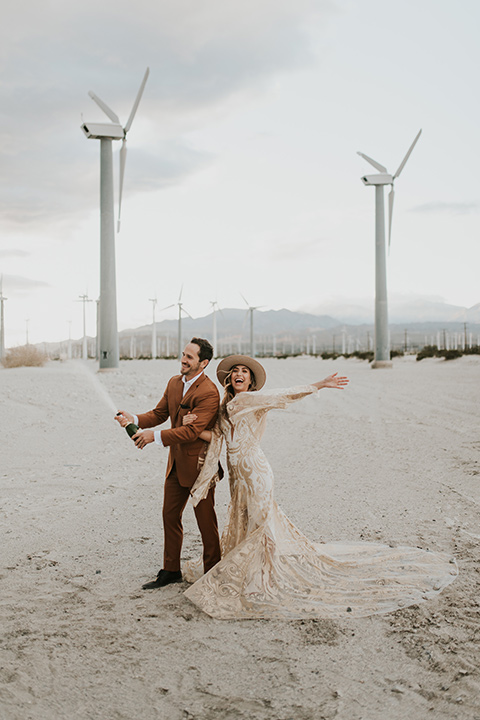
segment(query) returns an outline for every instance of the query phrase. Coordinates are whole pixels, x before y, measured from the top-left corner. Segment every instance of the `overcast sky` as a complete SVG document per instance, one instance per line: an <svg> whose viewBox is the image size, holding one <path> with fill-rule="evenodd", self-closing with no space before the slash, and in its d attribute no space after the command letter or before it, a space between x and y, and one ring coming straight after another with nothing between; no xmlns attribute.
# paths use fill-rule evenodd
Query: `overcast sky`
<svg viewBox="0 0 480 720"><path fill-rule="evenodd" d="M88 95L91 89L126 122L147 65L151 74L129 135L121 230L117 238L117 277L119 330L151 322L151 298L157 296L159 308L176 302L182 285L185 308L194 316L208 314L212 299L224 307L241 307L243 294L253 306L327 311L337 299L373 299L374 293L374 190L361 184L360 176L376 171L355 153L360 150L395 172L420 127L424 132L395 186L396 194L388 279L390 295L435 297L467 308L480 302L479 99L478 87L480 7L478 0L195 0L110 0L67 3L62 0L19 0L3 3L0 30L1 93L0 114L0 271L4 278L6 346L24 343L27 318L30 342L61 339L82 334L82 309L76 298L86 292L95 300L99 292L99 141L86 139L80 128L82 121L110 122ZM88 306L88 332L94 334L94 304ZM117 181L119 143L113 145ZM173 309L156 315L158 320L176 315Z"/></svg>

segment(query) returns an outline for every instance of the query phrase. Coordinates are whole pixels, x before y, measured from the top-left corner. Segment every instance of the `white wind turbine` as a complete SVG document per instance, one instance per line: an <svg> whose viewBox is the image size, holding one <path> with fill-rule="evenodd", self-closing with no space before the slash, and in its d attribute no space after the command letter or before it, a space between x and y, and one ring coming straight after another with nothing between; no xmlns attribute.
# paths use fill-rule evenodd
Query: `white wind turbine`
<svg viewBox="0 0 480 720"><path fill-rule="evenodd" d="M170 355L170 342L169 344L170 337L167 331L166 342L166 354L168 358ZM150 300L154 302L153 311L153 325L155 326L156 322L155 321L155 306L158 300ZM176 306L178 304L176 303L164 307L159 310L162 312ZM156 329L155 331L155 348L156 346ZM153 332L152 330L152 349L153 347ZM179 331L181 335L181 328L180 326ZM181 297L182 290L181 289L180 296ZM181 358L181 352L180 355Z"/></svg>
<svg viewBox="0 0 480 720"><path fill-rule="evenodd" d="M165 310L178 305L178 359L181 360L182 356L183 349L182 344L182 313L185 313L189 318L193 319L191 315L185 310L181 301L183 290L183 285L182 285L177 303L175 303L162 309Z"/></svg>
<svg viewBox="0 0 480 720"><path fill-rule="evenodd" d="M89 95L110 119L112 123L84 123L80 126L88 139L100 139L100 206L101 222L100 245L100 311L99 334L99 361L100 369L118 368L119 364L119 355L117 321L115 252L114 207L112 140L122 140L120 156L119 206L118 231L120 223L120 213L126 157L126 137L135 116L149 73L148 67L126 124L123 128L119 118L103 101L90 91Z"/></svg>
<svg viewBox="0 0 480 720"><path fill-rule="evenodd" d="M375 272L376 282L375 305L375 329L374 360L371 368L391 367L388 328L388 307L386 273L385 224L384 197L384 186L391 185L389 196L389 248L390 246L394 198L394 181L401 173L421 134L422 130L420 130L414 140L394 175L390 175L384 166L363 153L357 152L380 172L376 174L362 177L363 184L370 186L375 186L376 212L375 233Z"/></svg>
<svg viewBox="0 0 480 720"><path fill-rule="evenodd" d="M258 309L263 306L250 306L248 302L241 292L240 294L246 304L248 308L247 312L250 316L250 353L251 357L255 357L255 352L254 329L254 311Z"/></svg>

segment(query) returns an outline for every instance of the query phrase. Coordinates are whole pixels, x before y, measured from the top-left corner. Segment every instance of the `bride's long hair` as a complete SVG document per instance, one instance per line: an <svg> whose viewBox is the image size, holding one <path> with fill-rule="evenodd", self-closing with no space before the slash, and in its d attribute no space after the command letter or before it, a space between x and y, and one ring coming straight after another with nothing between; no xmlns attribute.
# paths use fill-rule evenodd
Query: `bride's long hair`
<svg viewBox="0 0 480 720"><path fill-rule="evenodd" d="M228 414L227 403L235 397L235 393L231 379L233 371L236 366L233 366L225 377L224 386L225 390L223 398L220 405L220 411L223 416L230 424L233 431L233 427ZM257 389L256 380L253 372L249 367L250 377L250 382L248 391L256 391Z"/></svg>

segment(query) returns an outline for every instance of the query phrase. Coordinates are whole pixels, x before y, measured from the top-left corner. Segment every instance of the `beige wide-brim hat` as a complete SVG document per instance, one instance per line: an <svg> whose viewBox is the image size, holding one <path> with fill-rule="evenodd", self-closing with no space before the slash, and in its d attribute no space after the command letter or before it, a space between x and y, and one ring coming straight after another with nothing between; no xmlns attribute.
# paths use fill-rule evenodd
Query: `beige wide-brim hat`
<svg viewBox="0 0 480 720"><path fill-rule="evenodd" d="M227 375L234 366L239 365L243 365L249 368L253 373L255 377L257 390L261 389L264 385L266 381L266 372L262 365L252 357L244 355L237 354L235 355L231 355L221 360L216 371L218 380L223 386Z"/></svg>

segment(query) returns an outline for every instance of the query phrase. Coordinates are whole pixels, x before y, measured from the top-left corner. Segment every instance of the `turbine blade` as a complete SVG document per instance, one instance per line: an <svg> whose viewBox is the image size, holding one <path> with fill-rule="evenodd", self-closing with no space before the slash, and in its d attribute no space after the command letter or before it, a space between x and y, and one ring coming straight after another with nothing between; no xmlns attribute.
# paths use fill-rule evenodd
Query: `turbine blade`
<svg viewBox="0 0 480 720"><path fill-rule="evenodd" d="M182 305L182 309L185 314L193 320L194 318L189 314L187 310L185 310L185 307L184 309Z"/></svg>
<svg viewBox="0 0 480 720"><path fill-rule="evenodd" d="M179 304L181 304L181 299L183 291L183 282L182 284L179 296L178 303Z"/></svg>
<svg viewBox="0 0 480 720"><path fill-rule="evenodd" d="M139 104L144 90L145 85L149 75L149 68L147 67L146 71L136 98L131 112L124 129L125 133L127 133L131 126Z"/></svg>
<svg viewBox="0 0 480 720"><path fill-rule="evenodd" d="M107 104L102 101L96 94L89 90L89 95L94 101L105 113L114 123L120 124L120 121L117 115L109 108Z"/></svg>
<svg viewBox="0 0 480 720"><path fill-rule="evenodd" d="M394 197L395 195L393 186L392 184L392 188L390 192L388 197L389 209L389 225L388 246L389 251L390 249L391 238L392 224L393 215Z"/></svg>
<svg viewBox="0 0 480 720"><path fill-rule="evenodd" d="M241 296L245 303L246 303L247 307L250 307L248 302L245 297L244 297L242 293L240 293Z"/></svg>
<svg viewBox="0 0 480 720"><path fill-rule="evenodd" d="M127 153L126 142L124 137L120 151L120 165L119 188L119 206L118 213L117 234L120 230L121 212L121 208L124 178L126 158Z"/></svg>
<svg viewBox="0 0 480 720"><path fill-rule="evenodd" d="M385 172L386 173L388 172L386 168L382 165L368 156L363 153L359 151L357 151L357 153L378 170L381 172Z"/></svg>
<svg viewBox="0 0 480 720"><path fill-rule="evenodd" d="M161 308L160 312L164 311L165 310L169 309L176 306L176 304L171 304L171 305Z"/></svg>
<svg viewBox="0 0 480 720"><path fill-rule="evenodd" d="M418 133L408 151L396 172L393 177L395 179L399 176L412 152L422 132L421 128Z"/></svg>
<svg viewBox="0 0 480 720"><path fill-rule="evenodd" d="M225 316L217 301L210 301L210 303L212 306L212 311L215 312L219 312L224 318Z"/></svg>

